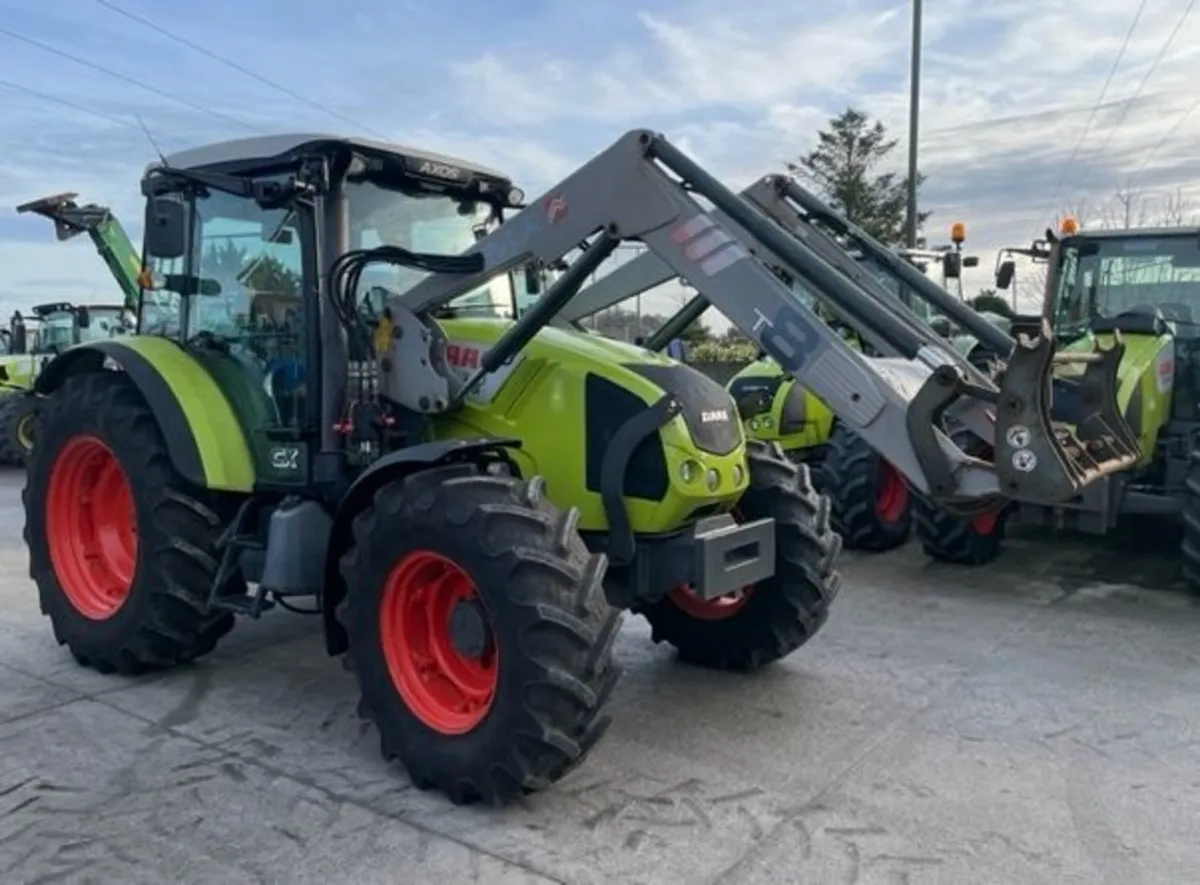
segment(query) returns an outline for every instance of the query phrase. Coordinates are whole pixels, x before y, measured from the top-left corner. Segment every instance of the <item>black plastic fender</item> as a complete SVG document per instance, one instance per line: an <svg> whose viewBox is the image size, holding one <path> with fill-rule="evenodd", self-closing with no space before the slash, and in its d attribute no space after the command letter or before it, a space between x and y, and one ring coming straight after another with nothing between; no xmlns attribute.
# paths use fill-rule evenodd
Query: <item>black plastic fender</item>
<svg viewBox="0 0 1200 885"><path fill-rule="evenodd" d="M480 461L489 455L498 456L495 460L511 461L503 450L521 447L521 440L514 438L479 438L473 439L441 440L417 444L385 455L360 474L350 486L337 507L325 557L323 589L320 601L327 653L335 656L346 652L348 644L347 637L335 614L347 591L339 569L340 560L350 547L352 539L351 527L355 516L372 501L377 490L384 485L413 472L447 464Z"/></svg>

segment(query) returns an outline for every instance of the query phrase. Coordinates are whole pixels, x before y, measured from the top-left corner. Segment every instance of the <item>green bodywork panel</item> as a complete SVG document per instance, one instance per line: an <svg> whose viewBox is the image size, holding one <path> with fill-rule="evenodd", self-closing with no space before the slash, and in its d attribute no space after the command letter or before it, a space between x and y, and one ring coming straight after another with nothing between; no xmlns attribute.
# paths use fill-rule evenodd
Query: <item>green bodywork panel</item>
<svg viewBox="0 0 1200 885"><path fill-rule="evenodd" d="M744 422L745 431L749 437L760 441L777 443L786 451L797 451L825 444L831 435L834 421L834 416L827 406L809 390L804 392L804 426L800 432L781 434L780 430L782 413L789 396L797 382L790 378L784 378L775 394L769 411ZM782 367L770 357L763 357L747 365L728 382L727 389L732 390L739 381L756 378L771 379L784 375ZM842 333L843 340L852 350L861 351L861 342L852 334Z"/></svg>
<svg viewBox="0 0 1200 885"><path fill-rule="evenodd" d="M161 379L167 402L158 395L159 387L142 386L143 392L167 434L167 424L182 421L187 428L198 457L200 478L206 487L220 491L249 492L254 488L256 471L251 449L233 405L217 382L209 360L202 361L169 339L153 336L125 336L104 341L80 344L63 352L42 372L60 380L81 371L92 371L99 367L99 360L86 358L91 353L130 363L140 357L141 363ZM137 381L130 366L125 369Z"/></svg>
<svg viewBox="0 0 1200 885"><path fill-rule="evenodd" d="M827 406L811 392L804 391L804 422L799 432L781 433L782 415L785 404L797 383L794 379L784 377L774 396L769 410L744 421L745 433L751 438L765 442L776 442L786 451L810 448L826 443L832 431L834 416ZM784 374L782 367L770 357L764 357L749 364L736 374L726 388L732 390L738 380L755 379L771 380Z"/></svg>
<svg viewBox="0 0 1200 885"><path fill-rule="evenodd" d="M488 377L459 410L433 418L431 436L438 439L516 436L523 445L512 453L524 476L537 474L545 478L547 494L561 507L578 507L581 531L605 531L608 527L600 494L586 487L585 384L590 373L617 385L652 406L664 395L664 390L629 365L678 366L678 362L636 346L591 335L550 327L543 329L510 363ZM634 533L650 534L675 530L703 513L730 510L748 486L744 439L728 455L715 455L696 448L683 418L678 415L661 428L659 436L664 451L668 474L667 490L661 501L626 497L625 506ZM480 355L511 326L511 321L489 318L451 318L438 321L449 339L448 361L465 377ZM707 489L705 475L715 469L720 480L714 492ZM689 482L683 478L688 472L696 474Z"/></svg>
<svg viewBox="0 0 1200 885"><path fill-rule="evenodd" d="M1117 402L1119 408L1137 437L1142 454L1142 466L1154 461L1159 434L1171 418L1175 363L1174 337L1169 334L1158 335L1132 334L1126 332L1121 336L1126 348L1118 370ZM1114 336L1110 334L1090 334L1062 346L1061 351L1090 353L1097 343L1106 350L1115 345ZM1075 377L1082 373L1083 366L1069 364L1056 368L1056 375L1065 378Z"/></svg>
<svg viewBox="0 0 1200 885"><path fill-rule="evenodd" d="M0 357L0 368L4 369L4 380L7 390L15 386L25 389L31 388L41 364L46 358L28 354L8 354Z"/></svg>

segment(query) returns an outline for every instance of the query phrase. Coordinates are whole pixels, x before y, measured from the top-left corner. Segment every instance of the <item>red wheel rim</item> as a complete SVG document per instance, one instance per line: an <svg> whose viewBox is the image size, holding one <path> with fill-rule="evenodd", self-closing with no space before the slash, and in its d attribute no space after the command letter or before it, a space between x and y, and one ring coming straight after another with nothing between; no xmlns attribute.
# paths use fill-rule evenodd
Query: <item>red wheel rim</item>
<svg viewBox="0 0 1200 885"><path fill-rule="evenodd" d="M732 617L746 605L755 591L755 585L749 585L731 593L711 599L705 599L697 595L692 585L682 585L669 591L666 597L685 614L698 620L709 621L719 621ZM741 522L742 518L738 510L731 513L737 522Z"/></svg>
<svg viewBox="0 0 1200 885"><path fill-rule="evenodd" d="M731 617L743 608L752 596L755 588L751 585L723 596L707 600L697 596L690 585L684 585L670 590L667 597L683 612L693 618L706 621L719 621Z"/></svg>
<svg viewBox="0 0 1200 885"><path fill-rule="evenodd" d="M908 489L902 476L890 463L880 459L878 463L878 472L876 480L876 490L875 507L878 518L884 523L895 524L902 519L908 507Z"/></svg>
<svg viewBox="0 0 1200 885"><path fill-rule="evenodd" d="M973 532L979 535L988 535L992 534L996 527L998 520L998 513L994 511L991 511L979 514L972 518L970 525Z"/></svg>
<svg viewBox="0 0 1200 885"><path fill-rule="evenodd" d="M410 711L426 726L445 735L465 734L479 725L490 711L498 682L498 652L490 635L479 659L465 657L451 641L450 617L459 602L480 601L477 589L469 575L450 559L430 551L420 550L409 553L394 565L385 583L380 611L380 631L384 658L393 685Z"/></svg>
<svg viewBox="0 0 1200 885"><path fill-rule="evenodd" d="M58 582L71 605L82 615L93 620L107 619L120 609L128 597L132 585L137 559L137 524L134 500L125 472L114 454L105 443L91 435L71 439L58 453L51 466L46 505L47 540L51 562Z"/></svg>

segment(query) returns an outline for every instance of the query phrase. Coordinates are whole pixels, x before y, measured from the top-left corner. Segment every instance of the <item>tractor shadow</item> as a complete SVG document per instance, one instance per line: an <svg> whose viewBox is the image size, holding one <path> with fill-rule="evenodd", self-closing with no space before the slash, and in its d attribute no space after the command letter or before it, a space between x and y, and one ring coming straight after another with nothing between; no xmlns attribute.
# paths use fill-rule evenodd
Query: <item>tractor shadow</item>
<svg viewBox="0 0 1200 885"><path fill-rule="evenodd" d="M1181 529L1176 521L1145 516L1124 521L1106 536L1093 536L1067 532L1047 533L1045 529L1022 527L1010 531L1008 548L993 567L1004 573L1051 581L1064 591L1075 591L1098 585L1118 585L1145 591L1164 591L1187 598L1180 557Z"/></svg>

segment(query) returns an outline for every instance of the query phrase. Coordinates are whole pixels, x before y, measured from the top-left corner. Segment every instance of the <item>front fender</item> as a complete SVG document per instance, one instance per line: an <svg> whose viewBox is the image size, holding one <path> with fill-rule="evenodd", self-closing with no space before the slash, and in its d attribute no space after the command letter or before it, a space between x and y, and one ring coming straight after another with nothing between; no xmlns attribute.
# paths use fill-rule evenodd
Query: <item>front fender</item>
<svg viewBox="0 0 1200 885"><path fill-rule="evenodd" d="M336 618L336 609L347 592L339 569L341 557L350 549L352 541L351 527L355 516L371 503L377 490L384 485L412 472L458 462L472 462L487 454L502 454L505 448L520 448L520 440L513 438L477 438L473 439L450 439L431 441L404 448L381 457L355 479L338 505L328 543L325 558L324 590L321 596L321 606L327 650L330 655L339 655L347 649L347 638L344 630Z"/></svg>
<svg viewBox="0 0 1200 885"><path fill-rule="evenodd" d="M172 464L182 477L198 486L214 490L250 493L254 488L255 472L251 449L234 409L209 372L177 342L157 336L135 336L90 342L74 346L52 359L37 377L33 389L40 395L51 395L67 378L87 372L108 370L108 359L131 380L145 399L160 426Z"/></svg>

